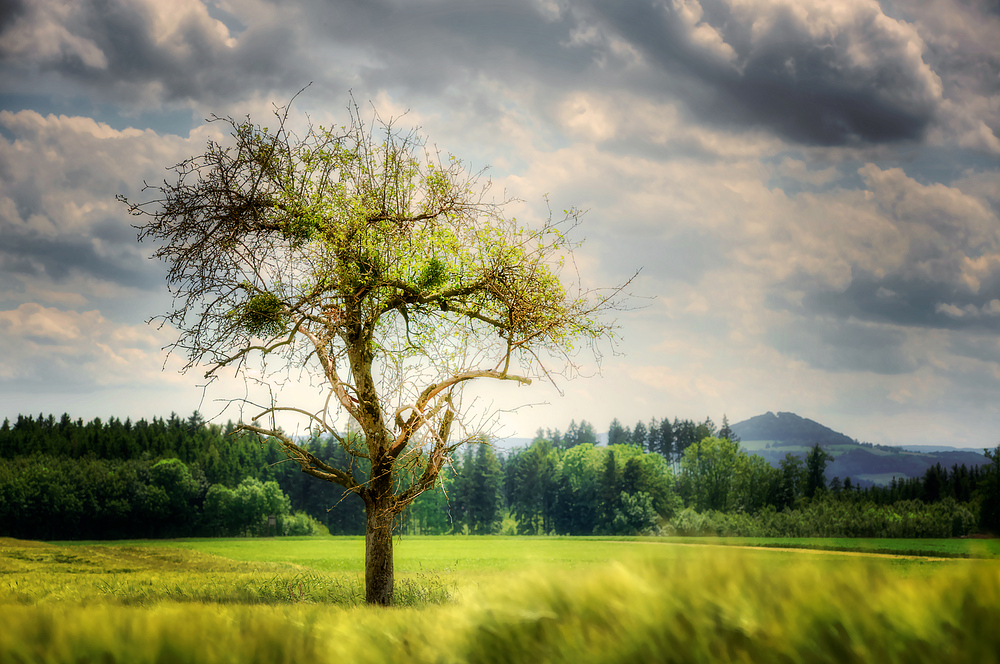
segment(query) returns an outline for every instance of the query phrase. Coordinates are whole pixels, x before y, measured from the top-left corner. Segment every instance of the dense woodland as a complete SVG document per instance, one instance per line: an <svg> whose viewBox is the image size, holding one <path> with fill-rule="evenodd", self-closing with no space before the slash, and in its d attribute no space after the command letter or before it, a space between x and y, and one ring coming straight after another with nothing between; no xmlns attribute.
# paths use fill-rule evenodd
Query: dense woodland
<svg viewBox="0 0 1000 664"><path fill-rule="evenodd" d="M829 456L817 445L804 458L789 454L775 467L741 449L725 418L720 430L713 423L663 418L625 428L617 419L610 424L607 445L600 445L591 423L572 423L565 432L541 429L530 446L498 453L489 444L468 445L442 474L441 490L422 494L396 526L402 534L697 534L777 536L947 537L1000 531L1000 447L986 452L990 463L979 467L930 467L924 476L893 481L888 487L860 487L848 478L826 478ZM0 535L36 539L102 539L106 538L310 534L328 529L331 534L364 534L364 505L357 496L303 474L272 442L230 435L236 425L207 424L197 412L190 417L146 420L73 420L68 416L21 416L0 426ZM335 439L301 441L317 458L349 467L350 460ZM363 460L353 462L359 479L364 476Z"/></svg>

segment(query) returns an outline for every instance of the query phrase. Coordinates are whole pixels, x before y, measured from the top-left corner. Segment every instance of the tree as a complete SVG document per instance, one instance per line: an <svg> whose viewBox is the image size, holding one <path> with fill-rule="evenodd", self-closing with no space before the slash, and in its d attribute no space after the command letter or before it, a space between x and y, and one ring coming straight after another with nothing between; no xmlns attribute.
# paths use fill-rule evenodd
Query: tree
<svg viewBox="0 0 1000 664"><path fill-rule="evenodd" d="M454 481L452 491L452 511L456 529L461 529L463 525L468 527L468 533L479 535L490 534L499 529L501 518L501 489L502 479L500 465L492 448L488 443L482 442L474 454L471 446L466 447L461 466ZM536 443L546 439L537 437Z"/></svg>
<svg viewBox="0 0 1000 664"><path fill-rule="evenodd" d="M824 450L816 443L807 454L805 462L805 483L804 492L806 497L813 498L817 491L822 491L826 489L827 485L825 477L825 469L828 462L833 460L832 456Z"/></svg>
<svg viewBox="0 0 1000 664"><path fill-rule="evenodd" d="M508 459L505 480L508 506L518 523L518 534L548 534L553 527L555 498L558 490L556 473L559 460L557 451L547 439L535 442L527 448L519 450Z"/></svg>
<svg viewBox="0 0 1000 664"><path fill-rule="evenodd" d="M609 426L607 442L608 446L626 444L626 429L617 418L614 418Z"/></svg>
<svg viewBox="0 0 1000 664"><path fill-rule="evenodd" d="M774 468L762 457L756 454L750 455L740 450L733 486L734 498L734 506L736 511L751 514L756 514L761 510L776 491L780 480L778 470Z"/></svg>
<svg viewBox="0 0 1000 664"><path fill-rule="evenodd" d="M722 421L722 427L718 433L718 437L740 443L740 439L731 428L727 417L724 413Z"/></svg>
<svg viewBox="0 0 1000 664"><path fill-rule="evenodd" d="M648 431L645 424L641 421L639 421L632 430L632 435L631 440L632 444L640 448L644 451L648 451Z"/></svg>
<svg viewBox="0 0 1000 664"><path fill-rule="evenodd" d="M556 490L556 503L553 520L556 531L561 534L582 535L592 534L597 524L598 488L605 448L597 448L592 444L581 444L568 449L562 456Z"/></svg>
<svg viewBox="0 0 1000 664"><path fill-rule="evenodd" d="M623 489L621 473L618 468L615 455L615 449L611 448L606 451L603 470L599 483L598 494L600 501L598 508L598 529L605 534L613 533L613 523L616 509L620 508L620 496Z"/></svg>
<svg viewBox="0 0 1000 664"><path fill-rule="evenodd" d="M686 420L680 421L675 418L672 429L674 442L673 449L674 458L675 462L679 463L685 451L692 445L700 440L698 426L692 420Z"/></svg>
<svg viewBox="0 0 1000 664"><path fill-rule="evenodd" d="M592 424L582 419L577 431L573 445L597 445L598 441L597 436ZM568 444L567 448L571 446Z"/></svg>
<svg viewBox="0 0 1000 664"><path fill-rule="evenodd" d="M993 449L984 449L984 454L992 462L984 467L981 486L980 527L987 531L995 533L1000 532L1000 445Z"/></svg>
<svg viewBox="0 0 1000 664"><path fill-rule="evenodd" d="M290 129L289 107L275 109L276 130L231 118L212 118L230 129L231 145L210 141L205 152L173 166L173 180L152 187L152 201L127 204L132 214L143 217L138 239L157 244L152 256L166 261L173 308L160 319L180 332L171 350L187 356L186 370L198 367L211 382L225 369L270 391L272 401L235 430L274 438L304 472L360 496L366 507L366 600L374 604L390 604L393 596L392 535L394 520L421 493L435 487L440 470L459 445L482 435L463 415L461 389L475 378L527 383L573 366L570 354L578 341L594 344L615 331L599 314L615 307L622 287L592 292L563 280L560 267L572 258L573 245L564 232L579 220L575 208L530 229L504 214L504 203L488 200L489 182L466 172L458 159L427 152L417 132L399 132L391 120L364 120L355 104L348 125L337 129L308 126L301 137ZM325 464L277 426L277 416L298 420L335 438L353 460L364 460L368 476L357 481L352 469ZM318 386L316 403L282 403L278 386L293 377ZM343 415L362 434L352 439L340 436L336 424Z"/></svg>
<svg viewBox="0 0 1000 664"><path fill-rule="evenodd" d="M657 452L673 465L674 457L674 452L675 434L669 418L665 417L661 422L659 428L658 447L650 451Z"/></svg>
<svg viewBox="0 0 1000 664"><path fill-rule="evenodd" d="M802 492L805 471L801 458L790 453L786 453L785 457L779 461L780 478L775 488L776 494L772 502L778 510L794 507L797 498Z"/></svg>
<svg viewBox="0 0 1000 664"><path fill-rule="evenodd" d="M745 455L740 451L738 443L725 439L706 437L688 448L681 459L682 483L691 505L700 511L707 510L728 511L734 498L733 485L737 474L738 466Z"/></svg>
<svg viewBox="0 0 1000 664"><path fill-rule="evenodd" d="M193 501L197 491L197 486L187 466L178 459L174 458L161 460L151 467L150 472L153 483L165 493L167 502L164 526L167 532L183 531L184 527L192 521Z"/></svg>

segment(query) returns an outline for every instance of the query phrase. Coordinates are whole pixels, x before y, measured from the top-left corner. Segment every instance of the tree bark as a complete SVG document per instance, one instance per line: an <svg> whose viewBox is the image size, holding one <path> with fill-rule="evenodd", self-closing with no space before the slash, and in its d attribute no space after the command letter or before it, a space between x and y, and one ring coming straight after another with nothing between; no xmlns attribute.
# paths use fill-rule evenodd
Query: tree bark
<svg viewBox="0 0 1000 664"><path fill-rule="evenodd" d="M373 496L366 506L366 555L365 566L366 600L368 604L389 606L392 602L394 587L393 545L392 536L394 515L391 509L393 497L390 493ZM374 485L382 482L373 481Z"/></svg>

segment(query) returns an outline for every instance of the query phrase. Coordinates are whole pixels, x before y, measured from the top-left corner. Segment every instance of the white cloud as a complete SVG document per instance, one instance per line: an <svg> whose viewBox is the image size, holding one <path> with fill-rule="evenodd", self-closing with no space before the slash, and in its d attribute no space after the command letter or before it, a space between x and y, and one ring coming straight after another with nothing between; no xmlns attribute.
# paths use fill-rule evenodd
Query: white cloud
<svg viewBox="0 0 1000 664"><path fill-rule="evenodd" d="M673 7L688 30L693 43L724 61L733 62L737 60L737 53L730 44L726 43L722 36L716 28L703 20L704 11L699 0L672 0Z"/></svg>
<svg viewBox="0 0 1000 664"><path fill-rule="evenodd" d="M939 313L943 313L948 316L955 318L973 317L978 316L979 310L972 304L961 307L953 304L943 303L938 303L935 307L935 311Z"/></svg>
<svg viewBox="0 0 1000 664"><path fill-rule="evenodd" d="M12 310L0 311L0 339L7 350L0 366L0 380L31 385L49 385L56 390L82 388L88 385L104 386L139 384L152 380L162 380L158 373L163 360L160 350L168 337L165 332L146 326L117 325L106 319L97 310L81 312L25 303Z"/></svg>
<svg viewBox="0 0 1000 664"><path fill-rule="evenodd" d="M881 211L895 226L898 242L896 255L887 257L904 275L920 277L964 287L973 293L978 292L984 276L1000 266L1000 222L994 212L973 196L966 194L959 189L941 184L924 185L905 175L902 169L895 168L883 170L871 163L859 170Z"/></svg>

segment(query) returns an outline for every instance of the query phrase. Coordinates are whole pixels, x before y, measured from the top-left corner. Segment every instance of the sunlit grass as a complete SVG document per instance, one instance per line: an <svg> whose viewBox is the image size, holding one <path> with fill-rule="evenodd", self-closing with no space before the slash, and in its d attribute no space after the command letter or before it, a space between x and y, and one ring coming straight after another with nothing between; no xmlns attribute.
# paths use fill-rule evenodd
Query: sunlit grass
<svg viewBox="0 0 1000 664"><path fill-rule="evenodd" d="M176 546L158 546L153 542L59 546L0 539L0 603L39 604L63 603L92 604L101 602L133 606L146 606L165 601L237 604L322 603L349 606L362 604L364 600L363 572L330 573L286 561L237 560ZM419 573L400 576L396 598L401 605L425 605L449 600L454 590L432 574ZM290 549L297 543L285 541L273 550Z"/></svg>
<svg viewBox="0 0 1000 664"><path fill-rule="evenodd" d="M579 540L563 538L405 538L396 544L404 608L378 609L360 606L361 574L347 565L358 541L338 538L297 540L227 540L56 546L0 541L0 661L23 662L382 662L712 662L1000 662L1000 564L995 560L926 561L724 547L672 546L653 541ZM304 559L324 561L325 568L302 564Z"/></svg>
<svg viewBox="0 0 1000 664"><path fill-rule="evenodd" d="M771 538L739 537L717 538L695 537L664 538L664 542L695 544L778 548L782 547L813 550L853 552L875 554L932 557L1000 559L1000 539L913 539L891 538Z"/></svg>

